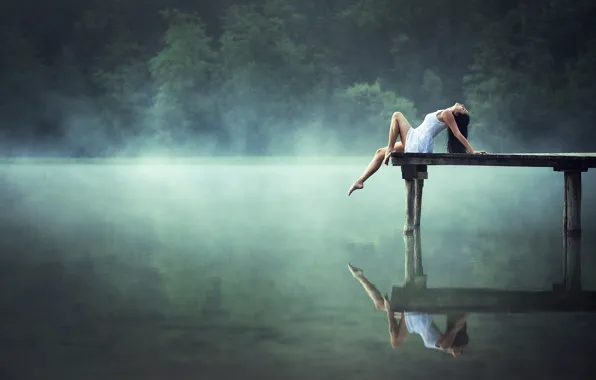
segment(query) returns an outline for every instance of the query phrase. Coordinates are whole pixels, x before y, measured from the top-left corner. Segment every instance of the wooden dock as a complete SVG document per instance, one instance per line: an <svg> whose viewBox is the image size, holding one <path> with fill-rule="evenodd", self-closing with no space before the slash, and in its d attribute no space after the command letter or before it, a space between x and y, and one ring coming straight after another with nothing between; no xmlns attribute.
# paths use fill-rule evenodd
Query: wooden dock
<svg viewBox="0 0 596 380"><path fill-rule="evenodd" d="M426 289L409 286L399 287L395 286L392 291L391 302L393 310L398 310L424 312L432 314L440 314L462 312L491 313L517 313L540 312L596 312L596 292L571 292L563 290L543 291L520 291L474 288L434 288Z"/></svg>
<svg viewBox="0 0 596 380"><path fill-rule="evenodd" d="M484 155L468 154L428 153L392 153L392 165L396 166L413 165L446 165L469 166L491 166L514 167L539 167L552 168L557 171L574 170L586 171L590 168L596 168L596 153L572 153L550 154L514 154L510 153L504 154L488 154Z"/></svg>
<svg viewBox="0 0 596 380"><path fill-rule="evenodd" d="M502 312L506 313L540 311L583 311L596 312L596 292L586 292L581 290L581 173L596 167L596 153L534 154L493 154L481 155L459 154L409 153L392 153L392 166L401 166L402 177L405 181L406 207L405 223L403 231L405 247L405 285L393 287L391 299L392 311L416 311L432 313L473 312ZM427 289L427 279L423 272L420 231L423 182L428 178L427 165L538 167L551 168L555 171L564 173L563 226L563 241L565 265L565 277L562 283L553 284L552 291L535 292L529 291L512 291L493 289L467 289L449 288Z"/></svg>

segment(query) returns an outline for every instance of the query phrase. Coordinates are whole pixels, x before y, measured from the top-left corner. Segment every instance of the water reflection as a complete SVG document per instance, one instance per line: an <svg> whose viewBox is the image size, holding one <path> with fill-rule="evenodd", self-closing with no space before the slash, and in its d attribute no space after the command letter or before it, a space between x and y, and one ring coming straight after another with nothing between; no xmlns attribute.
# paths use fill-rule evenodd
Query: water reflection
<svg viewBox="0 0 596 380"><path fill-rule="evenodd" d="M386 312L389 334L389 341L394 349L402 347L410 335L420 335L426 348L440 350L450 354L455 358L463 354L468 345L467 316L468 312L491 313L529 313L560 311L569 312L596 312L596 292L582 291L581 276L581 252L578 242L572 250L568 242L570 236L564 236L563 265L564 270L561 282L554 283L551 290L545 291L511 290L483 288L427 288L427 277L423 269L420 226L407 223L403 230L404 242L404 260L405 266L403 286L393 286L391 299L387 294L383 294L364 274L362 269L348 263L348 268L353 277L359 282L373 303L376 310ZM431 314L446 314L447 321L444 333L440 330Z"/></svg>
<svg viewBox="0 0 596 380"><path fill-rule="evenodd" d="M463 330L471 336L463 356L457 358L425 347L421 338L412 334L401 348L392 350L386 313L374 311L368 298L346 268L348 260L363 268L383 293L404 280L403 242L397 225L371 223L383 207L403 216L403 197L385 197L387 190L397 188L395 176L379 177L378 197L362 198L347 205L337 188L354 170L350 167L306 168L233 166L170 168L159 173L161 181L150 182L139 175L134 167L34 167L2 172L1 180L11 179L11 187L0 190L0 299L2 308L0 322L0 379L165 379L219 379L227 377L298 380L356 379L381 377L465 379L470 378L495 379L538 376L543 379L592 378L594 373L581 367L590 361L589 349L596 338L594 314L516 315L470 312ZM509 182L500 177L493 193L466 193L471 227L468 231L447 230L437 220L461 227L457 204L443 202L444 187L433 201L435 185L429 186L424 213L424 269L413 255L407 268L414 285L428 283L429 289L450 287L548 288L561 277L550 278L561 264L559 224L554 222L551 230L533 230L531 239L506 226L507 218L487 206L486 199L504 193L511 207L532 202L532 197L498 187ZM594 233L584 233L584 288L594 289ZM441 334L449 331L459 316L455 313L429 313ZM312 176L317 179L306 192L302 186L275 187L270 181L294 184ZM533 203L527 209L537 209L530 219L555 220ZM494 228L481 228L488 215ZM431 182L448 186L448 177Z"/></svg>
<svg viewBox="0 0 596 380"><path fill-rule="evenodd" d="M348 268L352 275L362 286L375 306L376 310L386 312L389 332L389 340L392 347L397 348L403 346L409 335L414 334L421 337L426 348L441 350L450 354L455 358L464 353L464 349L467 347L469 339L467 332L467 314L449 315L444 333L441 332L430 314L422 312L407 312L403 310L399 311L392 309L388 294L383 295L379 290L364 274L363 270L349 263Z"/></svg>
<svg viewBox="0 0 596 380"><path fill-rule="evenodd" d="M469 312L494 313L572 312L596 312L596 292L590 291L582 291L581 266L581 253L578 242L569 250L569 237L565 236L564 240L562 281L554 282L550 290L525 290L501 289L493 287L483 288L467 287L463 288L443 287L427 288L427 278L423 271L420 233L419 228L412 230L404 230L405 252L405 282L403 286L393 286L391 305L392 309L430 313L460 312L462 310Z"/></svg>

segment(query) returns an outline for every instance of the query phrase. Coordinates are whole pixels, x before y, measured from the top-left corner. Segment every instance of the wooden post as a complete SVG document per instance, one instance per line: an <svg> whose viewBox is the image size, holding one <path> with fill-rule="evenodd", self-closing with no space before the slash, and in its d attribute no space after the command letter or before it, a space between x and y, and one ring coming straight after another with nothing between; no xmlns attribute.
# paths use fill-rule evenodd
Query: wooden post
<svg viewBox="0 0 596 380"><path fill-rule="evenodd" d="M411 231L404 231L405 259L405 277L404 281L407 286L413 286L422 289L427 287L427 277L424 273L423 269L421 247L420 228L415 228Z"/></svg>
<svg viewBox="0 0 596 380"><path fill-rule="evenodd" d="M406 195L405 204L405 223L403 233L411 233L414 227L415 207L415 188L413 179L405 179L405 197Z"/></svg>
<svg viewBox="0 0 596 380"><path fill-rule="evenodd" d="M402 173L402 177L405 181L405 185L406 205L405 203L406 222L404 228L404 232L413 230L415 226L420 226L421 208L422 198L423 180L428 178L427 167L426 165L405 165L401 167Z"/></svg>
<svg viewBox="0 0 596 380"><path fill-rule="evenodd" d="M415 211L414 218L414 226L416 227L420 227L421 215L422 195L424 183L424 179L415 179L415 196L414 207Z"/></svg>
<svg viewBox="0 0 596 380"><path fill-rule="evenodd" d="M580 265L581 254L581 171L564 171L565 188L564 195L564 205L563 224L565 261L564 265L565 269L565 289L569 291L581 291L581 263Z"/></svg>
<svg viewBox="0 0 596 380"><path fill-rule="evenodd" d="M415 227L413 232L414 248L414 276L415 274L414 281L417 288L426 288L427 284L427 278L424 273L422 261L421 236L419 227Z"/></svg>
<svg viewBox="0 0 596 380"><path fill-rule="evenodd" d="M576 292L582 290L581 271L581 248L580 246L581 242L573 238L566 239L567 251L565 255L565 289L568 291L572 291Z"/></svg>
<svg viewBox="0 0 596 380"><path fill-rule="evenodd" d="M405 179L405 191L406 195L405 212L405 224L403 230L403 235L405 251L404 253L405 257L405 270L406 284L415 279L414 265L414 241L413 237L414 219L414 202L415 196L414 179Z"/></svg>
<svg viewBox="0 0 596 380"><path fill-rule="evenodd" d="M405 223L403 231L405 251L405 280L406 284L412 283L419 287L426 287L426 278L423 273L421 250L420 224L423 181L428 178L427 168L426 165L404 165L402 168L402 177L405 181Z"/></svg>
<svg viewBox="0 0 596 380"><path fill-rule="evenodd" d="M409 232L404 229L403 235L405 251L404 250L405 268L405 276L404 280L405 284L409 284L414 282L416 277L415 265L414 248L414 243L413 234Z"/></svg>

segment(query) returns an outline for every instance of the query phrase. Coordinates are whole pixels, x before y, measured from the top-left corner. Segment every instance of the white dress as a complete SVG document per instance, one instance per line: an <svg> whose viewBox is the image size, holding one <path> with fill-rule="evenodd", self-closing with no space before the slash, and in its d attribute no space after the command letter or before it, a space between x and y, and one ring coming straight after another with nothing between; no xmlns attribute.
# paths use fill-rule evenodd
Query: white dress
<svg viewBox="0 0 596 380"><path fill-rule="evenodd" d="M420 335L422 337L425 347L439 349L437 350L442 350L441 348L436 346L437 343L441 337L441 333L434 324L431 315L426 313L414 312L404 312L405 323L409 333Z"/></svg>
<svg viewBox="0 0 596 380"><path fill-rule="evenodd" d="M410 128L406 136L406 143L404 149L404 153L432 153L434 148L434 138L443 130L447 128L447 124L440 121L436 115L443 110L437 110L437 111L427 114L421 124L416 128Z"/></svg>

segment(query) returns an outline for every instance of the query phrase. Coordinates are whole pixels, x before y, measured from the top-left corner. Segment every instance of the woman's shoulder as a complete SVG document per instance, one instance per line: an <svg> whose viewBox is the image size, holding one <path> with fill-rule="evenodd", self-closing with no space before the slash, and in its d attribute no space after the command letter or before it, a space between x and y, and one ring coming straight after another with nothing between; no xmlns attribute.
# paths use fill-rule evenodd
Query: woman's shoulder
<svg viewBox="0 0 596 380"><path fill-rule="evenodd" d="M435 111L429 114L435 116L437 120L444 123L445 122L444 115L444 111L445 113L446 109L441 109L436 111Z"/></svg>

